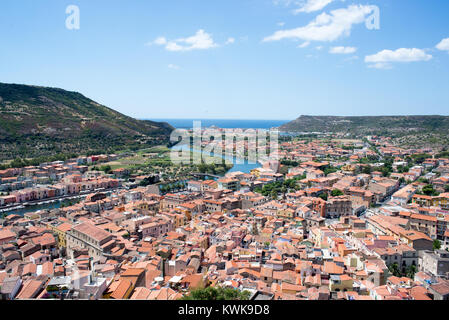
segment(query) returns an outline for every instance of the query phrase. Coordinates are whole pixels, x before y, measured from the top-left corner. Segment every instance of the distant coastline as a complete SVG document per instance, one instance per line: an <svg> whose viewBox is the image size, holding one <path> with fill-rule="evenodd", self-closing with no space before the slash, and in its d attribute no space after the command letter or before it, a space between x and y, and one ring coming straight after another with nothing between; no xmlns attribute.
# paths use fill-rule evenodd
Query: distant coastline
<svg viewBox="0 0 449 320"><path fill-rule="evenodd" d="M289 122L291 120L254 120L232 119L142 119L144 120L148 120L160 122L167 122L172 126L179 129L189 129L193 127L193 121L200 121L203 128L214 126L225 129L237 128L246 129L268 129L278 127Z"/></svg>

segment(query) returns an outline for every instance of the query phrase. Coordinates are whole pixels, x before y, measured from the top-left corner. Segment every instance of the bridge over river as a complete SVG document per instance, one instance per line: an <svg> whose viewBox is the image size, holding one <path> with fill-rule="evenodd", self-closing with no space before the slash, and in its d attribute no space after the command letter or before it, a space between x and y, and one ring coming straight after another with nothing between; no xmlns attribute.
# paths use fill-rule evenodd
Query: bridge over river
<svg viewBox="0 0 449 320"><path fill-rule="evenodd" d="M222 176L220 176L208 173L200 173L194 172L196 173L189 173L189 175L199 178L203 177L207 178L208 177L218 179L222 178Z"/></svg>

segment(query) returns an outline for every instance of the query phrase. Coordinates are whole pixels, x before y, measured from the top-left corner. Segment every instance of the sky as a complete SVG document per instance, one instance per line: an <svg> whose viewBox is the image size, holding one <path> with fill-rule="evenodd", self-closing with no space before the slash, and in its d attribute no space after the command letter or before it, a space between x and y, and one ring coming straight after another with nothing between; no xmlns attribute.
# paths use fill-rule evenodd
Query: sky
<svg viewBox="0 0 449 320"><path fill-rule="evenodd" d="M303 115L402 115L449 114L449 0L355 0L128 0L0 0L0 82L57 87L77 92L118 111L137 118L257 119L288 120Z"/></svg>

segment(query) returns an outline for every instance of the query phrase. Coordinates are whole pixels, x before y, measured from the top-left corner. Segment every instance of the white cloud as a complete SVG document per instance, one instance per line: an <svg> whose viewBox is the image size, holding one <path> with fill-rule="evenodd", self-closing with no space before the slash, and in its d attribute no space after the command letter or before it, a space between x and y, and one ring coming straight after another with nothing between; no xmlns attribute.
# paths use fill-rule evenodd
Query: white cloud
<svg viewBox="0 0 449 320"><path fill-rule="evenodd" d="M231 44L235 43L235 38L230 37L230 39L229 37L225 43L227 46L227 44Z"/></svg>
<svg viewBox="0 0 449 320"><path fill-rule="evenodd" d="M273 0L274 5L282 5L286 7L294 6L298 8L293 10L293 13L296 14L303 12L305 13L309 13L322 10L324 8L331 3L335 1L336 0ZM344 1L346 0L342 0L340 1Z"/></svg>
<svg viewBox="0 0 449 320"><path fill-rule="evenodd" d="M401 48L394 51L390 50L385 50L381 51L376 54L367 56L365 58L365 62L406 62L427 61L433 58L430 54L426 54L424 50L415 48Z"/></svg>
<svg viewBox="0 0 449 320"><path fill-rule="evenodd" d="M302 44L298 45L298 48L304 48L309 46L310 44L310 42L308 41L304 42Z"/></svg>
<svg viewBox="0 0 449 320"><path fill-rule="evenodd" d="M306 41L326 41L331 42L345 36L349 36L353 25L359 24L365 22L369 15L376 10L376 6L366 5L351 5L346 8L337 9L330 12L330 14L324 13L320 14L311 22L306 26L288 30L281 30L274 33L274 34L263 39L264 42L271 41L278 41L284 39L300 39Z"/></svg>
<svg viewBox="0 0 449 320"><path fill-rule="evenodd" d="M424 61L428 61L432 59L432 55L426 53L424 50L415 48L401 48L394 51L390 50L383 50L373 55L369 55L365 57L365 62L370 64L369 67L374 68L382 69L386 69L391 68L391 63L402 63Z"/></svg>
<svg viewBox="0 0 449 320"><path fill-rule="evenodd" d="M390 69L393 67L390 64L386 63L377 63L369 65L368 64L368 68L383 69Z"/></svg>
<svg viewBox="0 0 449 320"><path fill-rule="evenodd" d="M196 32L196 34L190 37L177 39L178 40L168 40L163 37L159 37L151 43L153 44L158 45L164 45L166 50L171 51L182 51L201 50L210 49L218 46L214 41L211 35L205 32L205 31L201 29Z"/></svg>
<svg viewBox="0 0 449 320"><path fill-rule="evenodd" d="M145 44L146 46L159 45L163 45L167 44L167 39L164 37L159 37L157 38L153 41L149 42Z"/></svg>
<svg viewBox="0 0 449 320"><path fill-rule="evenodd" d="M300 2L296 0L273 0L274 5L279 5L290 6L292 4L297 4Z"/></svg>
<svg viewBox="0 0 449 320"><path fill-rule="evenodd" d="M180 67L174 64L170 64L169 63L168 68L176 70L179 70L180 68Z"/></svg>
<svg viewBox="0 0 449 320"><path fill-rule="evenodd" d="M439 44L437 44L436 48L443 51L448 51L449 54L449 38L447 38L443 39Z"/></svg>
<svg viewBox="0 0 449 320"><path fill-rule="evenodd" d="M303 12L308 13L309 13L322 10L325 7L334 1L335 0L307 0L306 2L301 5L301 7L295 10L294 11L295 14Z"/></svg>
<svg viewBox="0 0 449 320"><path fill-rule="evenodd" d="M167 43L167 41L165 37L157 37L159 38L155 39L154 44L159 45L163 45Z"/></svg>
<svg viewBox="0 0 449 320"><path fill-rule="evenodd" d="M353 47L348 47L338 46L336 47L332 47L329 51L329 53L334 54L351 54L356 52L357 50L357 48Z"/></svg>

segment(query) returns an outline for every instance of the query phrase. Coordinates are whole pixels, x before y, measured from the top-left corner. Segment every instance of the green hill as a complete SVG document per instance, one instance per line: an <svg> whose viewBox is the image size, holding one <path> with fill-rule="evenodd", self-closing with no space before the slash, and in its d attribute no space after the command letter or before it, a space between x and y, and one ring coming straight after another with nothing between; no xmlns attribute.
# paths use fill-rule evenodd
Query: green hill
<svg viewBox="0 0 449 320"><path fill-rule="evenodd" d="M4 160L19 157L28 158L61 154L98 152L109 152L129 148L134 149L168 142L169 135L173 129L169 124L131 118L87 98L80 93L67 91L55 88L0 83L0 159Z"/></svg>
<svg viewBox="0 0 449 320"><path fill-rule="evenodd" d="M320 132L343 133L354 135L386 135L396 137L413 134L432 133L449 133L449 117L445 116L356 116L352 117L346 116L306 116L304 115L280 127L281 131L302 132Z"/></svg>

